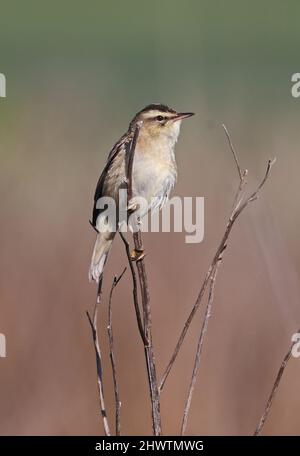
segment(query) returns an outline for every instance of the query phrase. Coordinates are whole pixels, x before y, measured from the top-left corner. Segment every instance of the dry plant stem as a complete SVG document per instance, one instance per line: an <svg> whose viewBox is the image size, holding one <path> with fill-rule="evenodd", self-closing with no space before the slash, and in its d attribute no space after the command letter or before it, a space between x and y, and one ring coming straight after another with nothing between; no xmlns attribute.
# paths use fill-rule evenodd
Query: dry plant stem
<svg viewBox="0 0 300 456"><path fill-rule="evenodd" d="M158 436L161 435L161 425L160 402L157 378L155 362L152 339L151 318L151 312L149 290L144 258L136 262L139 279L142 303L144 325L142 332L140 326L142 326L140 317L137 312L137 319L141 336L143 341L146 361L151 403L153 433ZM137 125L134 134L133 139L127 152L126 168L127 188L127 195L129 205L133 195L132 184L132 175L135 149L141 125ZM135 249L141 251L143 250L141 235L139 231L133 234ZM128 245L126 251L131 270L134 270L130 253L130 251L128 256ZM132 273L134 289L136 288L135 275ZM134 301L137 300L137 292L134 290ZM139 311L139 304L135 302L135 309ZM124 236L121 235L124 242Z"/></svg>
<svg viewBox="0 0 300 456"><path fill-rule="evenodd" d="M144 258L136 263L139 276L142 301L144 320L144 325L145 335L148 343L144 347L147 367L152 409L152 422L154 435L161 435L161 427L160 404L157 376L155 362L152 339L152 322L149 291L144 259ZM143 250L143 246L140 231L133 234L135 249L140 251Z"/></svg>
<svg viewBox="0 0 300 456"><path fill-rule="evenodd" d="M181 429L181 435L184 435L186 430L193 394L197 378L198 369L199 369L204 340L207 329L214 297L214 291L216 278L219 266L222 260L223 250L218 258L215 266L213 266L210 277L210 284L208 301L202 326L198 342L194 364L192 375L184 410ZM236 194L230 218L227 226L235 220L249 202L254 201L257 197L259 191L264 184L269 174L271 166L274 162L269 161L267 167L266 173L261 183L253 193L243 202L242 194L243 188L246 184L247 170L242 171L232 142L226 126L222 124L226 134L231 151L234 157L238 172L240 181ZM224 250L226 246L226 241L224 244Z"/></svg>
<svg viewBox="0 0 300 456"><path fill-rule="evenodd" d="M260 433L266 421L271 407L274 399L276 395L279 385L285 369L289 360L290 360L292 354L292 350L295 343L296 342L293 342L290 347L283 360L281 364L275 381L270 394L265 408L260 420L259 424L256 429L254 433L254 436L258 436ZM300 328L297 332L298 333L300 332Z"/></svg>
<svg viewBox="0 0 300 456"><path fill-rule="evenodd" d="M87 312L87 316L91 327L96 358L97 378L101 415L103 423L104 431L106 436L110 436L111 434L106 411L104 397L103 378L102 361L97 327L98 317L98 310L100 305L102 292L102 278L101 278L98 285L97 296L93 314L93 318L91 318L89 312Z"/></svg>
<svg viewBox="0 0 300 456"><path fill-rule="evenodd" d="M129 244L121 231L120 235L124 243L128 260L130 267L132 277L133 285L133 297L135 309L140 335L142 339L144 347L147 366L147 371L151 397L152 411L152 421L154 433L155 433L155 429L161 433L160 417L159 398L156 373L154 361L154 357L152 344L151 331L147 330L147 335L145 334L139 306L137 291L137 283L135 271L133 263L131 257ZM149 344L147 336L151 338L151 344ZM159 433L154 435L160 435ZM139 261L137 265L140 263Z"/></svg>
<svg viewBox="0 0 300 456"><path fill-rule="evenodd" d="M222 126L225 132L228 142L230 148L234 158L237 168L240 180L240 183L243 179L243 173L241 167L240 167L236 152L234 147L230 136L226 126L224 125L226 124L222 124Z"/></svg>
<svg viewBox="0 0 300 456"><path fill-rule="evenodd" d="M241 198L241 194L246 182L247 171L242 172L234 150L232 147L232 143L230 139L231 149L234 156L240 179L238 189L236 193L235 202L226 226L225 232L223 236L207 272L195 302L182 330L170 360L165 370L159 385L159 392L161 392L173 366L184 340L191 323L200 305L207 286L210 280L219 258L222 253L226 248L228 239L234 224L236 220L249 203L257 199L259 192L267 180L269 176L271 168L276 159L268 161L265 174L261 182L253 193L245 199ZM227 132L227 137L230 137L225 126L225 132Z"/></svg>
<svg viewBox="0 0 300 456"><path fill-rule="evenodd" d="M126 267L118 278L115 275L111 288L109 297L108 314L108 326L107 326L109 341L109 351L112 369L113 381L114 386L115 404L116 413L115 415L115 419L116 435L119 436L121 435L121 404L119 391L117 379L117 372L115 359L114 348L114 342L112 320L112 299L114 290L123 276L126 270Z"/></svg>
<svg viewBox="0 0 300 456"><path fill-rule="evenodd" d="M209 295L204 318L198 342L192 375L187 397L184 410L181 428L181 435L184 435L186 430L188 419L190 409L194 390L197 378L198 369L199 369L202 351L204 340L208 325L209 320L211 313L213 303L214 295L215 283L219 265L222 259L222 255L221 255L213 272L211 276L210 281Z"/></svg>
<svg viewBox="0 0 300 456"><path fill-rule="evenodd" d="M145 335L144 330L139 304L138 297L137 284L137 280L135 271L133 263L131 259L130 248L130 246L123 233L120 231L119 233L122 240L125 246L126 253L131 273L132 277L133 287L133 298L138 327L140 335L143 341L144 345L148 345L148 341Z"/></svg>

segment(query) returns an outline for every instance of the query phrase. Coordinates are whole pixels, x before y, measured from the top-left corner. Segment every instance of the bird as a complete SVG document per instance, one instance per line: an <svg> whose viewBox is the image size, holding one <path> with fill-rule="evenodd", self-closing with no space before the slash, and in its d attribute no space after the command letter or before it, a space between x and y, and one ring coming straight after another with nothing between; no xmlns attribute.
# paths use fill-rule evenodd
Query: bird
<svg viewBox="0 0 300 456"><path fill-rule="evenodd" d="M103 198L109 197L114 199L117 208L121 205L120 190L127 181L126 170L126 165L132 142L136 140L132 169L132 197L143 197L147 204L146 211L161 209L168 200L177 179L177 168L174 150L179 134L182 120L194 116L193 112L179 112L162 103L154 103L148 105L136 114L130 123L127 132L118 140L109 153L106 163L96 186L91 224L97 233L89 271L89 280L99 283L112 244L117 230L107 226L107 216L103 208L99 206L99 201ZM136 207L129 201L127 207L128 212ZM135 134L137 126L139 131L136 139Z"/></svg>

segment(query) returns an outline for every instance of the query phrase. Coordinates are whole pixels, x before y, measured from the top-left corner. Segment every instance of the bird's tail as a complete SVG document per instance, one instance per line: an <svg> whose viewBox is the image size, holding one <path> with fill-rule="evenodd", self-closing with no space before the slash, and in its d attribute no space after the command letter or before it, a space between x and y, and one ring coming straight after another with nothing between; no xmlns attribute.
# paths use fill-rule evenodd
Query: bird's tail
<svg viewBox="0 0 300 456"><path fill-rule="evenodd" d="M94 280L98 283L102 274L108 255L110 249L115 235L115 233L110 232L108 233L98 233L94 247L91 263L89 271L89 279L90 281Z"/></svg>

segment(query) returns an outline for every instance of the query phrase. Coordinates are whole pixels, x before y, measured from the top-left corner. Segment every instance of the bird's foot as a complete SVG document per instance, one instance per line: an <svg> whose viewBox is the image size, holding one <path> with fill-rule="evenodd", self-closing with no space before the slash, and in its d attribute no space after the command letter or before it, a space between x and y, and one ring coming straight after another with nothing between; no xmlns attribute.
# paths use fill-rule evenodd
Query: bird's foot
<svg viewBox="0 0 300 456"><path fill-rule="evenodd" d="M128 207L127 205L127 210L129 214L131 214L136 211L139 207L139 204L133 202L129 202Z"/></svg>
<svg viewBox="0 0 300 456"><path fill-rule="evenodd" d="M146 255L144 249L134 249L131 253L131 260L137 262L142 260L145 256Z"/></svg>

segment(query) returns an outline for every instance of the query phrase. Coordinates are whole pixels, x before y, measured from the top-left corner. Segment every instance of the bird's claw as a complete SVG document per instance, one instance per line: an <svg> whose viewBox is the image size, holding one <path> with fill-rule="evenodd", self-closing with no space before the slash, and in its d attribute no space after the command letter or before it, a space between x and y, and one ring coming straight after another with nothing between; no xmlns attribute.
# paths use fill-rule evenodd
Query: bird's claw
<svg viewBox="0 0 300 456"><path fill-rule="evenodd" d="M140 206L136 203L129 203L127 207L127 211L130 213L131 213L135 212L138 208Z"/></svg>
<svg viewBox="0 0 300 456"><path fill-rule="evenodd" d="M137 262L142 260L145 256L146 255L144 249L134 249L131 253L130 258L131 256L131 260Z"/></svg>

